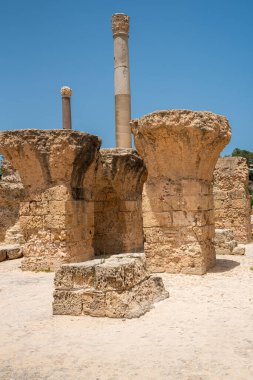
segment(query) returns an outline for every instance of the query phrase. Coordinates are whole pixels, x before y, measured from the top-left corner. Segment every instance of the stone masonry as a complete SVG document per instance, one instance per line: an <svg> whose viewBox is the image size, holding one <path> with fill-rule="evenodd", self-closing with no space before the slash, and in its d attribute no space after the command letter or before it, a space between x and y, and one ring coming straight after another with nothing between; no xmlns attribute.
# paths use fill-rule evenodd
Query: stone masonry
<svg viewBox="0 0 253 380"><path fill-rule="evenodd" d="M111 254L115 254L127 252L138 252L143 251L143 234L142 207L141 209L143 184L146 179L146 169L142 160L134 150L130 149L102 149L100 153L94 186L94 223L95 227L94 240L94 249L96 255Z"/></svg>
<svg viewBox="0 0 253 380"><path fill-rule="evenodd" d="M227 118L207 112L197 112L186 110L167 110L152 113L131 122L137 151L143 159L148 171L148 178L144 186L143 203L143 221L145 240L144 246L148 267L153 272L161 272L165 271L175 273L203 274L209 268L215 264L215 254L213 242L214 230L212 180L214 168L220 152L229 141L231 133Z"/></svg>
<svg viewBox="0 0 253 380"><path fill-rule="evenodd" d="M24 188L18 173L14 169L5 159L3 162L3 175L0 181L0 242L6 242L6 237L9 243L8 233L10 236L10 230L17 222L18 224L20 203L23 198L25 193Z"/></svg>
<svg viewBox="0 0 253 380"><path fill-rule="evenodd" d="M97 159L98 150L100 146L100 140L96 137L85 133L68 130L20 130L18 131L9 131L0 133L0 151L12 165L18 170L25 188L25 199L21 201L20 210L20 224L24 234L25 242L23 249L24 258L22 264L22 270L56 270L62 263L83 261L93 257L94 251L92 244L94 232L94 206L91 196L91 185L93 180L91 170L87 179L86 172Z"/></svg>
<svg viewBox="0 0 253 380"><path fill-rule="evenodd" d="M241 243L246 243L250 241L251 237L251 221L250 217L251 213L250 202L250 198L248 190L248 169L246 159L241 157L226 157L222 158L219 158L214 171L214 205L215 227L221 229L231 229L234 234L235 240Z"/></svg>
<svg viewBox="0 0 253 380"><path fill-rule="evenodd" d="M152 308L153 303L167 298L169 295L165 289L161 278L149 274L146 269L145 254L124 254L113 256L105 260L101 258L83 263L62 265L55 275L55 288L53 306L53 314L57 315L88 315L98 317L127 318L132 318L141 316Z"/></svg>

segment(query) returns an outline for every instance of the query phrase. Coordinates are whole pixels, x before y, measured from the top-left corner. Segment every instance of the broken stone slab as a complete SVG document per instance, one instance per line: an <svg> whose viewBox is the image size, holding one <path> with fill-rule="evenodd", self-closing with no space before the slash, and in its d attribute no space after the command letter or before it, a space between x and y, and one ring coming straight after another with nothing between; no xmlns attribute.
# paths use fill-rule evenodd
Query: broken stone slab
<svg viewBox="0 0 253 380"><path fill-rule="evenodd" d="M233 252L231 253L234 255L245 255L245 246L242 244L238 244L238 246L234 248Z"/></svg>
<svg viewBox="0 0 253 380"><path fill-rule="evenodd" d="M102 257L94 260L81 263L64 264L56 273L55 278L55 289L62 289L66 290L82 288L94 288L97 290L124 290L132 287L147 277L145 256L142 252L138 254L128 254L114 255L106 259Z"/></svg>
<svg viewBox="0 0 253 380"><path fill-rule="evenodd" d="M146 269L146 262L144 253L136 254L124 254L111 256L107 259L102 258L78 264L65 264L56 272L55 279L55 286L53 306L53 314L58 315L87 315L99 317L126 318L134 318L143 315L153 307L153 303L167 298L169 294L165 289L161 277L150 275Z"/></svg>
<svg viewBox="0 0 253 380"><path fill-rule="evenodd" d="M23 256L22 249L22 248L20 245L16 244L3 244L1 245L0 246L0 257L5 257L4 259L0 260L1 261L5 260L6 259L11 259L9 260L20 258Z"/></svg>
<svg viewBox="0 0 253 380"><path fill-rule="evenodd" d="M245 253L245 246L242 244L238 244L234 237L234 235L233 230L229 229L215 229L215 236L214 240L215 250L216 254L223 255L244 255Z"/></svg>

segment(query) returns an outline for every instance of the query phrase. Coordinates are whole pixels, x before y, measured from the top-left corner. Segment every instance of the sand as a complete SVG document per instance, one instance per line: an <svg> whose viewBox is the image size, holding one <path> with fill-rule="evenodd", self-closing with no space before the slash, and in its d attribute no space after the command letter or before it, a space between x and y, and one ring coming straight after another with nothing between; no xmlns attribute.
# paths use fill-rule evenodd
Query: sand
<svg viewBox="0 0 253 380"><path fill-rule="evenodd" d="M20 260L7 261L0 263L0 380L61 379L71 380L82 379L120 380L131 379L166 379L194 380L253 379L253 271L249 269L253 264L253 244L248 244L246 256L219 256L216 267L205 276L172 275L164 274L163 277L166 288L170 291L170 298L155 305L155 308L139 319L130 320L84 317L52 316L53 273L42 273L20 272Z"/></svg>

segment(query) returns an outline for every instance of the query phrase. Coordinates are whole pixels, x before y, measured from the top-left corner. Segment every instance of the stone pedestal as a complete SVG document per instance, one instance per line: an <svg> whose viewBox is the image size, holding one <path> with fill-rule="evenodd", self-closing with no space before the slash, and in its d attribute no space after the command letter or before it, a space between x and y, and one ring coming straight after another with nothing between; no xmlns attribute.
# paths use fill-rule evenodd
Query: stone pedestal
<svg viewBox="0 0 253 380"><path fill-rule="evenodd" d="M58 315L87 315L97 317L126 318L135 318L144 314L152 308L154 303L162 300L168 297L169 293L165 290L162 279L156 276L150 276L146 269L145 258L144 254L124 254L111 257L105 260L103 258L90 261L85 263L62 265L55 275L55 286L53 306L53 314Z"/></svg>
<svg viewBox="0 0 253 380"><path fill-rule="evenodd" d="M212 182L214 168L220 152L229 141L231 133L227 118L207 112L196 112L185 110L169 110L152 113L132 122L132 131L134 135L135 143L138 152L143 159L148 171L148 178L144 186L143 203L143 221L145 240L144 247L149 269L154 272L162 272L200 274L206 273L207 269L215 264L215 254L213 242L214 232Z"/></svg>
<svg viewBox="0 0 253 380"><path fill-rule="evenodd" d="M129 32L129 23L130 17L124 14L118 13L112 15L112 28L114 40L114 78L115 100L115 112L116 134L116 147L125 148L131 148L132 144L131 139L131 131L130 127L131 111L130 79L129 68L128 34Z"/></svg>
<svg viewBox="0 0 253 380"><path fill-rule="evenodd" d="M249 172L246 159L241 157L226 157L218 159L214 173L214 205L215 227L221 229L231 229L234 234L235 240L241 243L247 243L251 241L251 213L250 198L248 189L249 179Z"/></svg>
<svg viewBox="0 0 253 380"><path fill-rule="evenodd" d="M97 137L80 132L56 130L47 131L41 130L21 130L0 133L0 150L19 172L26 192L25 198L20 204L20 223L25 239L23 250L24 259L22 265L22 270L55 270L63 263L83 261L93 257L94 250L92 245L94 230L94 206L90 189L92 180L91 173L85 188L83 184L87 170L97 158L100 141Z"/></svg>
<svg viewBox="0 0 253 380"><path fill-rule="evenodd" d="M146 169L140 156L133 149L102 149L100 153L94 186L94 223L95 227L94 240L95 255L112 254L116 254L126 252L138 252L143 251L143 233L142 210L142 194L143 184L146 179Z"/></svg>

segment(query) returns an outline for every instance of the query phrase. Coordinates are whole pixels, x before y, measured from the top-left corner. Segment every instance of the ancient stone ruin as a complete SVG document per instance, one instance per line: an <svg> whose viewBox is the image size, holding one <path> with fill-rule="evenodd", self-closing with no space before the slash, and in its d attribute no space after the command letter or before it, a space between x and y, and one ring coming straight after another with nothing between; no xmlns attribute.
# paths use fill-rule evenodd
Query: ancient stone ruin
<svg viewBox="0 0 253 380"><path fill-rule="evenodd" d="M73 262L84 261L93 257L94 212L91 191L91 187L94 180L91 170L87 179L86 172L96 160L100 143L98 137L81 132L58 130L45 131L41 130L21 130L0 133L0 140L1 153L7 158L18 171L25 189L25 196L20 205L20 215L19 220L25 239L23 250L24 258L22 265L22 270L54 270L65 262Z"/></svg>
<svg viewBox="0 0 253 380"><path fill-rule="evenodd" d="M131 116L131 106L128 45L129 17L123 14L114 14L112 20L114 43L116 149L100 149L101 142L99 137L71 130L71 87L61 87L63 119L63 130L28 130L8 131L0 133L0 151L15 169L0 184L0 260L11 259L23 255L22 270L42 271L56 271L53 314L104 316L120 318L138 317L152 308L153 303L168 297L161 278L150 273L164 272L202 275L215 264L216 254L243 254L244 250L237 242L248 242L250 238L250 209L247 188L248 170L244 159L236 158L217 159L232 135L227 118L208 112L181 110L169 110L153 112L129 123ZM134 137L136 151L131 148L132 139L130 126Z"/></svg>
<svg viewBox="0 0 253 380"><path fill-rule="evenodd" d="M161 278L148 274L145 261L145 254L123 254L112 256L106 260L101 258L86 262L86 263L62 265L60 269L56 272L55 281L55 287L53 307L53 314L82 315L87 315L99 317L130 318L139 317L152 308L153 303L167 298L169 294L164 288Z"/></svg>
<svg viewBox="0 0 253 380"><path fill-rule="evenodd" d="M202 274L215 264L215 254L213 242L214 230L212 180L213 180L213 171L221 150L230 140L231 133L227 118L207 112L196 112L185 110L170 110L152 113L132 122L132 130L137 151L143 159L147 169L148 176L144 186L143 199L143 224L145 239L144 246L148 267L153 272L162 272Z"/></svg>
<svg viewBox="0 0 253 380"><path fill-rule="evenodd" d="M22 179L24 194L23 199L15 199L20 202L19 222L23 231L25 242L23 249L24 255L22 270L56 270L62 263L84 261L92 258L96 255L109 255L127 252L139 252L143 250L142 212L141 208L143 184L146 178L146 169L141 159L133 149L106 149L99 151L100 141L97 137L78 132L68 131L46 131L31 130L21 131L3 132L0 137L1 150L8 159L18 169Z"/></svg>
<svg viewBox="0 0 253 380"><path fill-rule="evenodd" d="M134 252L143 252L143 246L142 209L142 191L144 182L146 179L146 169L141 158L133 149L102 149L100 152L93 189L94 205L94 247L95 255L103 255Z"/></svg>
<svg viewBox="0 0 253 380"><path fill-rule="evenodd" d="M225 157L223 158L219 158L215 168L214 175L214 215L216 228L223 229L229 229L233 232L235 240L241 243L248 243L251 238L251 221L250 217L251 213L250 200L248 189L248 169L246 159L239 157Z"/></svg>

